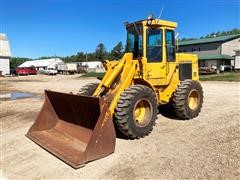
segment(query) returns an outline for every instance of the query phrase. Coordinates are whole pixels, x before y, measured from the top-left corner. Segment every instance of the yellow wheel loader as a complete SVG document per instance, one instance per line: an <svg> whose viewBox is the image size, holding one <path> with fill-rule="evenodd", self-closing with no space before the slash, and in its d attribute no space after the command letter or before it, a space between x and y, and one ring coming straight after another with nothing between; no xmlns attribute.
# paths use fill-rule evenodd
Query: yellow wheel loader
<svg viewBox="0 0 240 180"><path fill-rule="evenodd" d="M114 152L116 139L115 128L117 128L122 134L131 139L141 138L147 135L152 131L157 115L159 105L170 103L179 119L187 120L198 116L202 106L203 100L203 93L202 88L199 82L198 67L198 59L197 55L176 53L175 35L174 31L178 23L153 18L151 17L144 20L126 24L127 36L127 51L119 61L104 61L104 65L106 72L102 80L96 84L89 84L82 88L78 94L64 93L45 90L45 101L39 114L35 122L26 135L29 138L68 164L75 168L81 167L88 162L104 157Z"/></svg>

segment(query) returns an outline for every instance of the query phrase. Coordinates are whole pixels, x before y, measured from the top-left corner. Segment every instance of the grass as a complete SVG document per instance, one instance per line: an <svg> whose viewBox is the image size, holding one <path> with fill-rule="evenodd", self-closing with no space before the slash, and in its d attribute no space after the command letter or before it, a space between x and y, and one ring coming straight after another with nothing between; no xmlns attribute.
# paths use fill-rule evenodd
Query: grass
<svg viewBox="0 0 240 180"><path fill-rule="evenodd" d="M240 73L231 72L228 72L224 73L217 74L207 75L200 75L200 80L203 81L225 81L240 82Z"/></svg>
<svg viewBox="0 0 240 180"><path fill-rule="evenodd" d="M99 73L94 72L90 72L88 73L87 73L81 76L82 77L97 77L102 78L103 77L105 73L103 72L104 73L99 72Z"/></svg>
<svg viewBox="0 0 240 180"><path fill-rule="evenodd" d="M208 75L200 75L200 80L203 81L225 81L240 82L240 73L230 72L226 72L224 73ZM94 72L91 72L87 73L81 76L82 77L96 77L103 78L103 77L105 73L98 73Z"/></svg>

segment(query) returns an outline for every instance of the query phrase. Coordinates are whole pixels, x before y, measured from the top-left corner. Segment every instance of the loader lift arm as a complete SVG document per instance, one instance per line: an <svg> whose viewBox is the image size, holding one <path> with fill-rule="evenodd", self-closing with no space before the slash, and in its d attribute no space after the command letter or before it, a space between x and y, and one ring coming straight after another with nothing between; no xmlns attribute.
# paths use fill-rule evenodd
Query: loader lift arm
<svg viewBox="0 0 240 180"><path fill-rule="evenodd" d="M112 114L114 113L114 108L115 108L121 93L128 87L132 84L132 81L134 76L137 63L136 59L132 61L133 57L132 53L126 53L123 57L117 64L112 67L110 67L94 93L93 96L103 96L105 101L109 103L109 109Z"/></svg>

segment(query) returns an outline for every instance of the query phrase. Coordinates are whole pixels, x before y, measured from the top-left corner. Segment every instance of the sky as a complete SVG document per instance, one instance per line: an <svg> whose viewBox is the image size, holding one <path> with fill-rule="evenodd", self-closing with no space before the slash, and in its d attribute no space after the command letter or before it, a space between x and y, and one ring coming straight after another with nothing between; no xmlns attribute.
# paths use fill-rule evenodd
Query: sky
<svg viewBox="0 0 240 180"><path fill-rule="evenodd" d="M161 19L179 22L177 30L179 34L179 38L188 37L198 38L203 35L217 31L230 30L234 28L240 28L240 0L141 0L98 0L25 0L0 0L0 33L6 33L9 39L11 48L12 56L19 57L37 58L43 56L69 56L81 51L84 52L94 52L98 43L103 43L109 52L120 40L125 44L126 33L124 25L126 21L131 22L146 18L148 14L152 14L156 17L160 16L161 9L163 9Z"/></svg>

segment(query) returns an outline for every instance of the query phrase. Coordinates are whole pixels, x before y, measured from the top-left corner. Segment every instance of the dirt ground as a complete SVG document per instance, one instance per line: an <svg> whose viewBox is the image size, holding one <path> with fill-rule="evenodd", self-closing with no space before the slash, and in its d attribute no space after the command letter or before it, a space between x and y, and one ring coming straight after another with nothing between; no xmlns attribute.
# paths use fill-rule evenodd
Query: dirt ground
<svg viewBox="0 0 240 180"><path fill-rule="evenodd" d="M134 140L117 139L115 153L105 158L89 163L84 167L76 170L61 161L24 136L33 123L43 103L44 98L28 98L17 100L1 101L0 107L1 129L1 162L2 178L11 179L119 179L140 179L144 178L161 179L240 179L240 135L239 131L240 107L240 84L227 82L203 82L202 84L204 91L204 102L201 114L193 120L187 121L182 121L171 119L162 108L161 112L158 116L157 123L150 135L142 139ZM64 92L71 92L76 93L80 87L87 83L97 81L96 79L79 78L79 75L68 76L60 75L54 76L36 75L38 76L14 77L6 77L0 79L1 85L1 93L15 91L28 92L43 95L44 88Z"/></svg>

